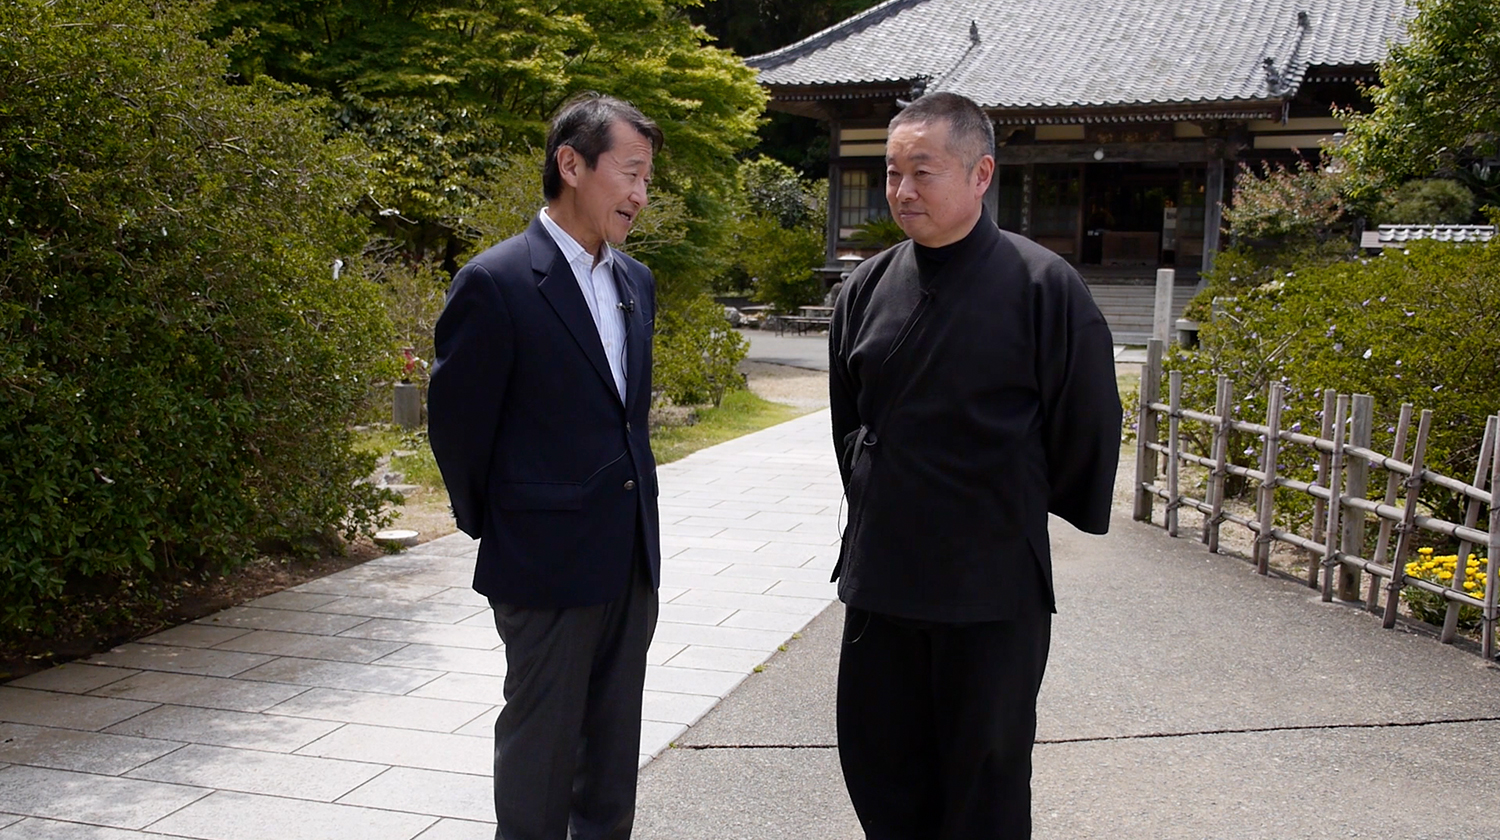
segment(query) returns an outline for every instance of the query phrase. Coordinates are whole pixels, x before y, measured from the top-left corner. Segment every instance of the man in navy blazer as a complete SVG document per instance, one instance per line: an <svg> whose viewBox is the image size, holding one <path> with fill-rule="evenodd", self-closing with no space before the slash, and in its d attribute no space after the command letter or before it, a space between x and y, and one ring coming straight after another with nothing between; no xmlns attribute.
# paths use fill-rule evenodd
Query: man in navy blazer
<svg viewBox="0 0 1500 840"><path fill-rule="evenodd" d="M473 587L490 600L507 656L505 703L496 724L494 791L500 840L625 840L633 823L645 659L656 622L660 559L656 471L648 434L655 297L653 276L646 267L610 246L622 242L646 202L653 158L663 144L661 130L629 103L588 93L563 105L549 131L543 177L547 204L524 232L482 252L456 274L436 330L436 358L429 389L429 435L460 529L480 541Z"/></svg>

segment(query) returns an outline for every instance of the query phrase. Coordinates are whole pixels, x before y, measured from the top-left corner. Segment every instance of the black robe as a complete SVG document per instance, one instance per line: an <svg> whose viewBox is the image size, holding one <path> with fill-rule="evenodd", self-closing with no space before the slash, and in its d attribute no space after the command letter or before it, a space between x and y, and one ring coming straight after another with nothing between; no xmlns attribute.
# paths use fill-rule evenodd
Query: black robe
<svg viewBox="0 0 1500 840"><path fill-rule="evenodd" d="M953 623L1003 620L1054 610L1047 522L1049 510L1090 534L1107 532L1120 443L1121 415L1109 329L1080 277L1062 258L1022 237L998 230L986 212L966 238L945 250L943 263L920 258L909 240L866 260L852 272L838 300L830 332L830 384L833 431L850 508L837 570L840 598L852 607L914 620Z"/></svg>

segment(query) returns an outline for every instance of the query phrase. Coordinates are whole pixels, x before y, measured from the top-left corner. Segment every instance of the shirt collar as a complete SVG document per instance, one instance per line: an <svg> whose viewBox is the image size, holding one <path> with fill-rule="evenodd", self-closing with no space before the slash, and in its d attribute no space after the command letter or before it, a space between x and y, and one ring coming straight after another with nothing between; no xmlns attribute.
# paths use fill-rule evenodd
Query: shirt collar
<svg viewBox="0 0 1500 840"><path fill-rule="evenodd" d="M613 269L614 250L607 242L603 243L603 255L596 267L593 256L549 216L547 208L543 206L538 215L542 224L562 252L566 260L571 264L582 262L586 270L601 266Z"/></svg>

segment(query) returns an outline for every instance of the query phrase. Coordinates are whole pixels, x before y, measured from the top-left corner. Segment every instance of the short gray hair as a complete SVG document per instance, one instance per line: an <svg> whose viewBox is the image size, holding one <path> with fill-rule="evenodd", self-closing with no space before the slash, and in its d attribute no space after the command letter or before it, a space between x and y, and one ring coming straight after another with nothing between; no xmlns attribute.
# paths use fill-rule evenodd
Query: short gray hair
<svg viewBox="0 0 1500 840"><path fill-rule="evenodd" d="M597 166L600 155L611 148L611 127L617 121L623 122L650 142L653 155L659 153L663 145L663 131L629 102L590 91L576 95L563 104L552 120L547 138L543 176L544 197L549 201L558 198L562 192L563 181L557 160L557 150L564 145L574 148L591 170Z"/></svg>
<svg viewBox="0 0 1500 840"><path fill-rule="evenodd" d="M964 96L947 92L925 94L911 102L890 121L888 129L893 131L902 124L929 124L941 121L946 122L949 128L949 149L960 156L967 168L972 170L984 154L993 154L995 146L994 126L989 118L977 104Z"/></svg>

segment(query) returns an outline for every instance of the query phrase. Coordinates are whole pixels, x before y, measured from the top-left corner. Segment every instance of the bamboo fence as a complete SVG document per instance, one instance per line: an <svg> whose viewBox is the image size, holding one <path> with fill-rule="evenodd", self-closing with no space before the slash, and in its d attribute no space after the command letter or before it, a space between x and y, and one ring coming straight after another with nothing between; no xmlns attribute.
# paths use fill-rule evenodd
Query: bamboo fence
<svg viewBox="0 0 1500 840"><path fill-rule="evenodd" d="M1369 396L1325 392L1320 434L1313 436L1282 428L1283 392L1281 383L1271 383L1265 423L1232 419L1233 391L1227 377L1219 377L1212 414L1182 407L1182 373L1169 374L1167 402L1161 402L1163 342L1152 340L1140 384L1134 519L1152 523L1154 501L1165 500L1165 529L1173 538L1179 535L1179 510L1189 508L1204 514L1200 538L1212 552L1219 553L1222 524L1231 522L1255 535L1250 558L1259 574L1268 575L1272 544L1279 541L1310 553L1306 585L1321 589L1322 600L1354 602L1382 615L1385 629L1395 626L1402 589L1411 586L1436 596L1447 606L1440 639L1447 644L1456 637L1460 608L1467 606L1481 610L1481 646L1487 660L1495 657L1497 620L1500 616L1500 514L1494 501L1500 483L1500 415L1489 416L1472 484L1436 473L1423 466L1433 413L1421 411L1412 440L1413 406L1403 404L1390 455L1370 449L1374 402ZM1407 575L1406 564L1419 556L1416 547L1422 531L1458 540L1457 564L1451 579L1441 583ZM1313 499L1312 534L1299 534L1276 526L1275 506L1278 487L1305 494ZM1457 495L1466 514L1461 524L1430 516L1418 496L1431 486ZM1318 457L1314 481L1301 482L1277 472L1288 447L1311 447ZM1254 516L1237 515L1226 509L1225 486L1230 475L1242 478L1256 487ZM1236 431L1261 438L1258 468L1233 464L1229 456L1230 435ZM1466 590L1468 554L1477 547L1487 547L1488 555L1482 598ZM1207 455L1186 451L1182 421L1197 421L1214 431ZM1208 470L1202 500L1185 494L1180 468L1188 463ZM1380 500L1372 499L1371 472L1379 470L1386 476ZM1379 525L1371 557L1364 557L1370 526ZM1478 530L1482 511L1488 511L1488 532ZM1368 576L1368 590L1360 593L1361 576Z"/></svg>

